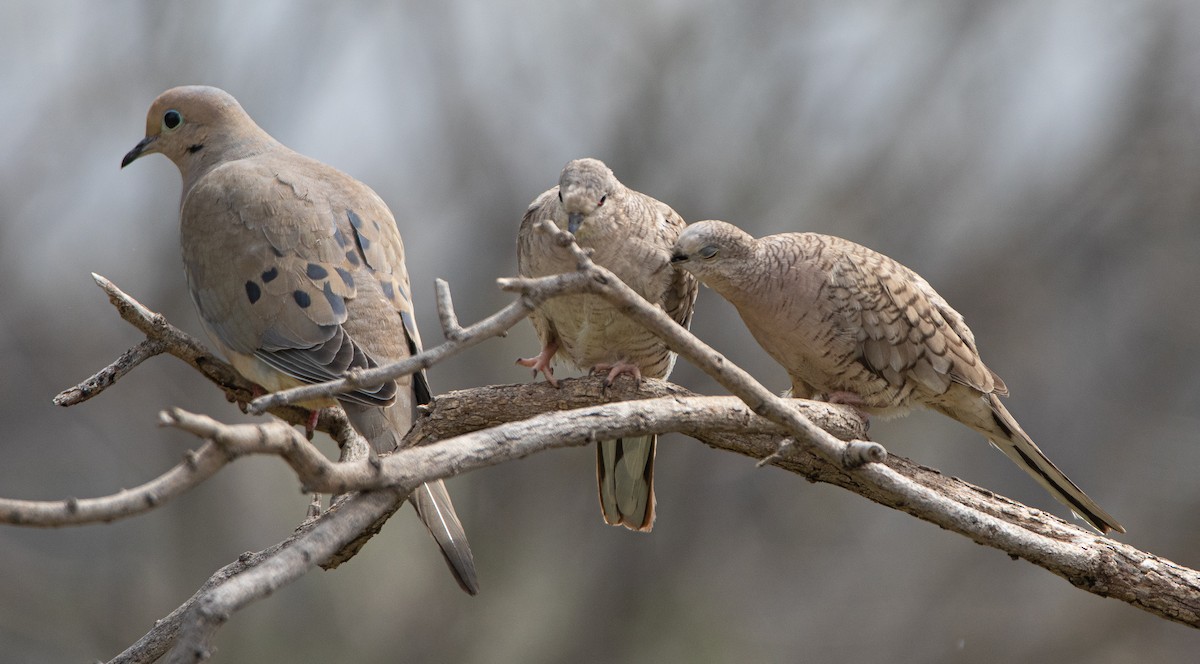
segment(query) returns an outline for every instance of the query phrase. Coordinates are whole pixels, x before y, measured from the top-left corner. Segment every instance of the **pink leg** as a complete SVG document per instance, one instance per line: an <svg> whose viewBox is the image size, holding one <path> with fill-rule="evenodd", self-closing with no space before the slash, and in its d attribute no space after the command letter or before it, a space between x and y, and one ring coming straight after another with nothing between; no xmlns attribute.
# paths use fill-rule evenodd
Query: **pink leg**
<svg viewBox="0 0 1200 664"><path fill-rule="evenodd" d="M558 349L558 343L557 339L553 339L545 345L539 355L528 358L517 358L516 364L523 366L532 368L534 378L540 370L551 385L558 388L558 384L553 375L553 369L551 365L551 361Z"/></svg>
<svg viewBox="0 0 1200 664"><path fill-rule="evenodd" d="M257 384L251 383L250 392L251 390L251 401L268 393L266 390ZM232 403L237 403L240 410L244 413L246 413L248 408L248 402L238 400L233 396L229 394L226 394L226 400Z"/></svg>
<svg viewBox="0 0 1200 664"><path fill-rule="evenodd" d="M312 440L314 432L318 422L320 411L315 409L310 412L307 422L305 425L305 435L308 440Z"/></svg>
<svg viewBox="0 0 1200 664"><path fill-rule="evenodd" d="M642 377L639 367L624 360L611 364L607 364L603 363L595 365L590 372L594 374L608 372L604 382L605 387L611 386L616 377L624 373L632 376L636 382L640 383Z"/></svg>

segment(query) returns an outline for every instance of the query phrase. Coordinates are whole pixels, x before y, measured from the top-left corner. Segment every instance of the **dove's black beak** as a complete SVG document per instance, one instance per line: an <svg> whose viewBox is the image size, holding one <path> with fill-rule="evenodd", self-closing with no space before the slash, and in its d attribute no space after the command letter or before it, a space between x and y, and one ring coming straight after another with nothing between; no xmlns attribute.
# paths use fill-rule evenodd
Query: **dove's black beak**
<svg viewBox="0 0 1200 664"><path fill-rule="evenodd" d="M147 149L157 138L157 136L148 136L143 139L131 150L124 156L121 162L121 167L124 168L144 154Z"/></svg>
<svg viewBox="0 0 1200 664"><path fill-rule="evenodd" d="M689 257L685 254L681 252L676 252L671 256L670 263L675 264L689 261Z"/></svg>
<svg viewBox="0 0 1200 664"><path fill-rule="evenodd" d="M583 219L583 213L568 213L568 224L567 229L570 233L575 234L582 223Z"/></svg>

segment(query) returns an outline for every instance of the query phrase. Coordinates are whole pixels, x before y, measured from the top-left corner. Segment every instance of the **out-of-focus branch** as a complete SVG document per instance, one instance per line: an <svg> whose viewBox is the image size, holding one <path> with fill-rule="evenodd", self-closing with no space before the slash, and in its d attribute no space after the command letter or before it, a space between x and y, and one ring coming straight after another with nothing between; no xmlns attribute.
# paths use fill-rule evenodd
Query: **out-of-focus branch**
<svg viewBox="0 0 1200 664"><path fill-rule="evenodd" d="M169 662L176 663L205 661L212 653L210 641L218 628L228 619L232 612L290 582L333 554L394 508L405 497L393 491L358 493L342 499L318 518L305 522L287 539L257 553L246 553L213 574L194 595L167 616L157 621L147 634L111 660L108 664L147 664L158 661L169 652Z"/></svg>

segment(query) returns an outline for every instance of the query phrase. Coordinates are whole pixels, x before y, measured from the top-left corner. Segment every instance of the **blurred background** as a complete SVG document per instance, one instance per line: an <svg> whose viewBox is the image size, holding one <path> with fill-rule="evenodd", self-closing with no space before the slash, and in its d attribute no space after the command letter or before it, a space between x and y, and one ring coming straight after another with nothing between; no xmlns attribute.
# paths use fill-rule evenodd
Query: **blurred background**
<svg viewBox="0 0 1200 664"><path fill-rule="evenodd" d="M157 410L176 405L231 421L246 420L199 376L171 358L153 359L97 399L64 411L49 401L139 341L88 276L97 271L184 329L202 334L184 287L177 241L179 175L162 156L119 170L120 157L142 137L148 104L165 88L194 82L222 86L275 138L367 182L391 205L404 236L427 346L438 342L432 280L448 278L464 325L508 303L493 279L515 274L514 236L523 210L575 156L602 157L626 184L669 203L687 219L724 218L756 234L806 230L842 235L890 255L920 272L967 318L985 359L1012 388L1008 406L1049 456L1130 530L1121 540L1188 566L1200 567L1200 417L1200 306L1200 5L1187 2L654 2L74 2L0 3L0 354L6 360L0 405L0 496L34 499L99 496L142 483L173 465L197 440L154 426ZM592 449L559 450L454 479L449 484L475 549L483 591L476 599L460 593L410 509L404 511L350 564L331 573L317 571L236 615L217 638L218 662L548 662L901 661L1166 662L1193 658L1199 642L1195 631L1083 592L1047 572L844 492L670 435L659 444L658 522L649 536L606 527L597 508ZM220 565L281 540L303 517L307 501L283 463L250 458L153 513L107 525L51 530L0 527L0 661L77 662L112 658L187 598ZM972 431L938 415L922 413L871 428L889 450L1065 517L1065 510ZM530 379L512 360L538 350L532 327L527 324L432 371L435 391ZM703 291L693 330L776 390L787 383L723 300ZM697 371L681 364L672 379L698 392L721 393Z"/></svg>

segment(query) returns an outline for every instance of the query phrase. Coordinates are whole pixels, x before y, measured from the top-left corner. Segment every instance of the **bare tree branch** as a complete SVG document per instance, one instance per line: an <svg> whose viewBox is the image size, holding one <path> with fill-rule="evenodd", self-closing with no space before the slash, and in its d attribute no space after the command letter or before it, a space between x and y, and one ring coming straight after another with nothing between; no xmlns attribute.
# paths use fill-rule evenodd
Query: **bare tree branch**
<svg viewBox="0 0 1200 664"><path fill-rule="evenodd" d="M1116 598L1174 621L1200 628L1200 573L1066 523L1056 517L890 455L878 444L860 441L863 423L848 410L827 404L778 398L589 259L568 234L546 225L578 262L579 271L545 279L501 279L501 288L522 293L518 301L468 329L459 326L446 284L439 282L439 318L448 341L396 365L357 374L344 381L265 398L255 404L296 423L308 418L305 410L281 404L417 371L490 337L502 334L542 301L565 294L588 293L607 299L738 396L701 398L664 381L623 381L607 387L598 379L568 380L558 390L544 383L480 388L440 395L405 438L410 447L381 458L330 461L290 426L275 422L250 425L228 425L177 409L162 413L162 422L191 432L207 441L184 463L143 486L105 498L48 502L0 501L0 520L29 525L63 525L118 518L143 511L205 479L229 461L248 454L276 454L291 466L304 490L349 494L324 514L303 524L290 539L221 569L191 598L113 662L154 661L170 648L173 663L206 659L213 634L233 612L319 565L333 567L348 557L396 510L413 486L555 448L632 434L683 432L713 447L742 453L813 480L834 484L1038 565L1095 594ZM145 359L163 351L185 360L239 401L251 396L254 388L192 338L96 276L123 317L143 331L148 338L98 375L63 394L64 406L100 392ZM347 443L357 440L338 408L322 412L322 426Z"/></svg>
<svg viewBox="0 0 1200 664"><path fill-rule="evenodd" d="M56 501L35 501L0 498L0 523L25 526L56 527L113 521L149 511L205 481L232 460L222 449L210 442L196 450L189 451L182 462L158 477L137 487L104 497L85 499L70 498Z"/></svg>
<svg viewBox="0 0 1200 664"><path fill-rule="evenodd" d="M780 427L753 414L742 402L728 397L696 397L669 383L647 380L642 387L658 398L594 405L597 399L627 398L630 394L603 387L599 378L565 380L558 391L543 384L484 387L443 394L407 437L414 445L382 459L379 473L404 489L440 477L447 477L557 447L588 444L596 439L629 432L682 431L713 447L761 459L777 449L784 434ZM1200 573L1077 527L1054 516L889 454L885 462L850 471L831 463L810 450L800 449L777 465L808 479L843 486L885 506L900 509L1040 566L1095 594L1116 598L1160 616L1195 627L1200 626ZM815 422L829 423L839 436L850 438L860 434L854 417L827 403L797 402ZM219 434L226 426L211 422L199 430L249 442L256 437L250 431L270 425L235 425L236 435ZM881 479L864 483L863 476L867 468L880 470ZM282 446L268 442L261 450L281 450ZM561 412L563 406L580 408ZM430 446L418 443L439 440Z"/></svg>

